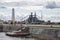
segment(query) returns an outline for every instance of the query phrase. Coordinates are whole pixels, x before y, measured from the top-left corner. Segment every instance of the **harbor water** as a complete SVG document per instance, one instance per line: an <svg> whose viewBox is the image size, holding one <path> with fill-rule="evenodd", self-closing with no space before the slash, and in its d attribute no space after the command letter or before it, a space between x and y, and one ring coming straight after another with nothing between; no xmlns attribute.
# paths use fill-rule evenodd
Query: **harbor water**
<svg viewBox="0 0 60 40"><path fill-rule="evenodd" d="M37 40L33 38L26 38L22 37L24 38L20 37L14 37L6 36L4 32L0 33L0 40Z"/></svg>

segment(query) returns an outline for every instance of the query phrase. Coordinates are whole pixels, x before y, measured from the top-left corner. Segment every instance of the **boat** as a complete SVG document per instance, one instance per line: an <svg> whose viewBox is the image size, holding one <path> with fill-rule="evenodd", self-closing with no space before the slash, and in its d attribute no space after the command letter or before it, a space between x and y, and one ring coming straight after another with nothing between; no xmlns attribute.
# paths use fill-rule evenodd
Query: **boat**
<svg viewBox="0 0 60 40"><path fill-rule="evenodd" d="M22 37L30 35L29 30L29 28L27 27L25 27L17 31L7 32L6 33L7 36L14 36L12 37L21 36Z"/></svg>

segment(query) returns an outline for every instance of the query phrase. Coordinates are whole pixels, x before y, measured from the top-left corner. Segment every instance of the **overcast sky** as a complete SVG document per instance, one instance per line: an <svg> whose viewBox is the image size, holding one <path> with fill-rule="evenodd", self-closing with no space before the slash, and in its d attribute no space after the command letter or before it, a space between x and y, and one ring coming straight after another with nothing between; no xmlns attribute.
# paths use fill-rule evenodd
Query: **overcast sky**
<svg viewBox="0 0 60 40"><path fill-rule="evenodd" d="M38 2L47 1L54 1L59 2L60 0L0 0L0 2L15 2L26 1Z"/></svg>
<svg viewBox="0 0 60 40"><path fill-rule="evenodd" d="M20 21L22 17L24 17L28 15L30 15L31 12L35 13L35 11L37 15L41 17L41 10L43 15L43 20L48 21L46 20L50 20L54 22L60 22L60 0L0 0L0 19L5 20L11 20L12 8L16 9L15 10L15 12L16 20Z"/></svg>

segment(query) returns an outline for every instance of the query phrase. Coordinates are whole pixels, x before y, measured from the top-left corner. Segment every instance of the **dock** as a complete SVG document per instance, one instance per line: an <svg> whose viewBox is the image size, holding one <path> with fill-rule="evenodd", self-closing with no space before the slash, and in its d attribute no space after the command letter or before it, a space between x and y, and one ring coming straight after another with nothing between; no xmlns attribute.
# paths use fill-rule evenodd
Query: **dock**
<svg viewBox="0 0 60 40"><path fill-rule="evenodd" d="M40 40L60 40L59 38L52 37L47 35L39 34L31 34L32 36L33 37L38 39L38 40L42 39Z"/></svg>
<svg viewBox="0 0 60 40"><path fill-rule="evenodd" d="M40 40L40 39L45 40L60 40L60 39L55 37L51 37L50 35L40 34L41 30L48 29L55 29L53 30L57 29L60 30L60 25L39 25L35 24L37 25L31 24L21 24L25 27L26 26L30 28L30 30L31 36ZM4 32L9 31L14 31L21 27L21 25L20 24L16 24L13 26L14 25L4 24L0 27L4 26L3 27L2 29ZM16 26L15 27L15 25L16 25ZM51 26L52 26L52 27L51 28ZM38 33L38 34L37 35L37 33Z"/></svg>

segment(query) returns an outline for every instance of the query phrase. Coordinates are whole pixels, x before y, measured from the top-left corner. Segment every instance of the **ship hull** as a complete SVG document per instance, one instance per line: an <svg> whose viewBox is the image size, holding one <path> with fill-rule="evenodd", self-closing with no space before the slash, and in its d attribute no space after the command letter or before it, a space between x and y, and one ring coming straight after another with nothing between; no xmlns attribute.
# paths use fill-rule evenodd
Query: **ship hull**
<svg viewBox="0 0 60 40"><path fill-rule="evenodd" d="M31 34L29 33L22 33L14 34L6 33L7 36L18 37L20 36L21 37L29 36Z"/></svg>

